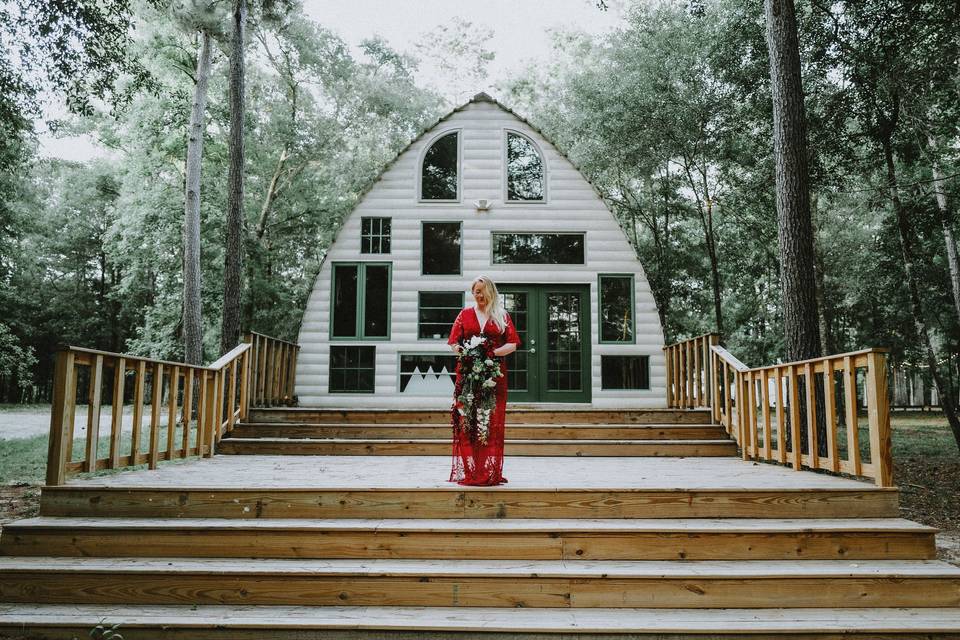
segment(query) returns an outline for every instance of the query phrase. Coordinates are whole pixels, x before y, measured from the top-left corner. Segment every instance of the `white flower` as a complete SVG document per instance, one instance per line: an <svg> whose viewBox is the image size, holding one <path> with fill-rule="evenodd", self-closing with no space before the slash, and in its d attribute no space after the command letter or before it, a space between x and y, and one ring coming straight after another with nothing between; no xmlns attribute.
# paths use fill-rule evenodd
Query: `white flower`
<svg viewBox="0 0 960 640"><path fill-rule="evenodd" d="M497 383L496 382L496 381L492 379L488 379L483 382L483 386L486 387L495 387Z"/></svg>
<svg viewBox="0 0 960 640"><path fill-rule="evenodd" d="M469 350L475 348L479 346L485 342L485 338L478 335L473 337L465 343L464 348Z"/></svg>
<svg viewBox="0 0 960 640"><path fill-rule="evenodd" d="M491 367L495 364L493 360L489 359L485 359L484 363L487 367Z"/></svg>

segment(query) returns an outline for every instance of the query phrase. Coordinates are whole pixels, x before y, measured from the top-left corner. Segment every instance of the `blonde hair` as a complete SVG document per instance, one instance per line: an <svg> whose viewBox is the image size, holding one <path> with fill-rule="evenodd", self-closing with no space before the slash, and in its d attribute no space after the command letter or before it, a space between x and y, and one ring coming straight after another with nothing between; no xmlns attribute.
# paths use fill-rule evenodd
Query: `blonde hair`
<svg viewBox="0 0 960 640"><path fill-rule="evenodd" d="M496 285L492 279L485 275L479 275L471 282L471 293L478 282L483 285L483 291L488 301L488 306L487 313L502 333L506 328L506 311L501 301Z"/></svg>

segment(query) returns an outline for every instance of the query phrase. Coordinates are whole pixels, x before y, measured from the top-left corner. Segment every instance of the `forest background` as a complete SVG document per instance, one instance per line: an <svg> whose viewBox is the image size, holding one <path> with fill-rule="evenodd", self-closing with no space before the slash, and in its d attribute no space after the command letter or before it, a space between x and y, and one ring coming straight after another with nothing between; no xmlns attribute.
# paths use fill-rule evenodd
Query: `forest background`
<svg viewBox="0 0 960 640"><path fill-rule="evenodd" d="M0 402L37 402L49 397L53 350L67 343L172 360L183 359L184 196L190 116L204 31L213 41L200 193L203 354L208 361L220 354L228 164L228 4L212 0L61 2L0 6L0 316ZM590 178L618 216L648 274L668 342L717 329L745 363L766 364L785 357L772 150L770 76L763 12L750 0L635 2L621 27L604 36L556 32L554 55L497 86L497 97L543 130ZM821 344L827 354L871 346L890 347L893 364L923 371L926 364L903 268L911 260L921 285L922 319L931 330L938 366L956 394L960 353L960 288L953 231L960 188L960 8L953 2L799 0L797 5L809 141ZM242 325L247 329L295 339L306 300L323 256L345 216L388 161L458 100L416 80L417 65L442 58L450 78L481 85L492 57L483 30L459 20L405 52L372 38L354 52L339 35L308 19L296 4L255 4L248 26ZM72 114L57 124L63 132L91 134L113 152L101 160L71 162L40 157L35 122L45 99L66 100ZM908 214L913 253L905 255L898 234L894 195Z"/></svg>

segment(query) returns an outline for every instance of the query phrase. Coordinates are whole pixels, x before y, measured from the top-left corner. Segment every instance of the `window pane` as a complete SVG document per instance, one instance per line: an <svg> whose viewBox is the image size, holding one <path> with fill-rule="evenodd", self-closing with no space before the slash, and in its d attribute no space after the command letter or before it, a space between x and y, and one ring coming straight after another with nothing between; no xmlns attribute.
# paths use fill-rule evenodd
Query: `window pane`
<svg viewBox="0 0 960 640"><path fill-rule="evenodd" d="M448 397L452 396L454 389L456 358L453 354L402 354L400 358L400 392L410 395L430 395Z"/></svg>
<svg viewBox="0 0 960 640"><path fill-rule="evenodd" d="M331 345L330 353L329 392L361 392L370 393L374 392L375 370L375 346L349 346Z"/></svg>
<svg viewBox="0 0 960 640"><path fill-rule="evenodd" d="M629 276L601 276L600 281L601 321L601 340L612 342L633 342L633 309L631 304L633 279Z"/></svg>
<svg viewBox="0 0 960 640"><path fill-rule="evenodd" d="M623 390L649 389L649 356L601 356L601 379L602 389Z"/></svg>
<svg viewBox="0 0 960 640"><path fill-rule="evenodd" d="M461 224L457 223L424 223L422 238L422 267L424 275L444 275L461 273L460 257L461 231Z"/></svg>
<svg viewBox="0 0 960 640"><path fill-rule="evenodd" d="M388 265L365 265L365 286L363 332L365 337L386 337L388 333L389 287L390 274Z"/></svg>
<svg viewBox="0 0 960 640"><path fill-rule="evenodd" d="M533 144L526 137L512 133L507 133L507 178L508 200L528 201L533 200L542 200L544 191L544 175L542 159Z"/></svg>
<svg viewBox="0 0 960 640"><path fill-rule="evenodd" d="M493 246L494 262L501 264L584 264L584 234L540 234L536 233L524 234L494 233L492 238Z"/></svg>
<svg viewBox="0 0 960 640"><path fill-rule="evenodd" d="M423 161L422 174L421 197L425 200L456 200L458 195L457 190L457 162L458 134L454 132L442 137L434 143L426 153Z"/></svg>
<svg viewBox="0 0 960 640"><path fill-rule="evenodd" d="M445 339L449 334L452 325L463 306L463 294L459 292L419 292L418 337L422 339Z"/></svg>
<svg viewBox="0 0 960 640"><path fill-rule="evenodd" d="M358 265L334 265L333 306L333 337L356 337L358 277Z"/></svg>

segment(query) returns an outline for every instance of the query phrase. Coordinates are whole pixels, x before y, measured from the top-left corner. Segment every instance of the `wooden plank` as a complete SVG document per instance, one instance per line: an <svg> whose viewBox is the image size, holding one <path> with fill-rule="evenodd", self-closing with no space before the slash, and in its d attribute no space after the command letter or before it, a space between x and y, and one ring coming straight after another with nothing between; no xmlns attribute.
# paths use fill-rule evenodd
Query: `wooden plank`
<svg viewBox="0 0 960 640"><path fill-rule="evenodd" d="M0 562L0 596L5 602L282 605L294 604L368 606L372 605L609 608L611 592L617 594L617 606L665 608L781 608L786 600L794 607L830 607L841 601L861 607L960 607L960 576L945 563L937 570L922 563L894 562L885 570L836 565L827 561L807 561L799 572L795 561L748 564L740 562L650 562L642 563L538 561L487 561L482 567L465 561L315 560L244 560L179 559L175 564L163 559L71 559L69 563L47 563L34 558Z"/></svg>
<svg viewBox="0 0 960 640"><path fill-rule="evenodd" d="M838 447L836 406L835 405L835 392L833 360L827 358L824 362L824 395L825 399L824 412L826 421L827 451L827 467L834 472L840 472L840 456Z"/></svg>
<svg viewBox="0 0 960 640"><path fill-rule="evenodd" d="M73 400L70 405L70 413L68 421L69 433L67 439L66 461L72 461L73 457L73 450L76 422L76 415L77 405L76 400L79 388L79 368L74 358L73 376L71 386L73 396Z"/></svg>
<svg viewBox="0 0 960 640"><path fill-rule="evenodd" d="M772 444L771 439L772 430L769 400L769 381L767 371L760 372L762 414L764 437L764 458L768 460L774 459L772 452Z"/></svg>
<svg viewBox="0 0 960 640"><path fill-rule="evenodd" d="M819 489L797 490L776 489L628 490L516 490L505 488L459 490L455 487L436 489L311 489L257 488L237 489L174 487L164 488L82 487L71 485L44 488L40 515L64 517L263 518L597 518L820 518L897 517L899 495L893 490L857 489Z"/></svg>
<svg viewBox="0 0 960 640"><path fill-rule="evenodd" d="M734 387L734 382L730 376L730 366L725 362L722 363L723 375L723 380L725 415L726 421L725 425L727 433L736 438L737 433L733 423L733 404L732 391Z"/></svg>
<svg viewBox="0 0 960 640"><path fill-rule="evenodd" d="M870 430L871 460L875 468L875 478L877 486L886 487L893 486L893 474L892 451L887 381L886 355L881 353L869 353L868 358L867 385L868 415Z"/></svg>
<svg viewBox="0 0 960 640"><path fill-rule="evenodd" d="M777 460L782 464L787 464L787 451L786 420L785 416L783 386L784 376L782 367L775 368L776 384L776 410L777 432Z"/></svg>
<svg viewBox="0 0 960 640"><path fill-rule="evenodd" d="M747 386L747 393L745 397L748 404L747 409L749 436L749 451L752 458L759 458L759 439L757 420L756 379L754 373L749 372L745 374L745 379Z"/></svg>
<svg viewBox="0 0 960 640"><path fill-rule="evenodd" d="M247 439L225 438L219 442L218 453L234 455L291 455L412 456L448 456L450 449L449 439L435 440L387 440L337 439L319 440L252 438ZM736 445L730 440L710 441L558 441L527 441L505 440L505 454L515 456L567 456L584 457L593 456L616 457L638 456L685 457L731 456L736 454Z"/></svg>
<svg viewBox="0 0 960 640"><path fill-rule="evenodd" d="M11 605L0 613L0 627L12 635L25 633L45 637L84 637L107 618L123 621L124 637L133 640L150 640L181 635L192 640L301 640L311 639L348 640L407 637L422 640L473 640L498 637L493 629L531 640L586 638L690 638L779 637L798 640L899 640L955 636L960 626L960 610L933 608L892 609L886 608L855 608L683 609L621 608L589 609L459 608L452 616L449 609L428 607L314 607L302 606L242 607L215 605L199 607L152 605Z"/></svg>
<svg viewBox="0 0 960 640"><path fill-rule="evenodd" d="M392 559L655 560L895 560L936 559L934 529L919 527L913 530L868 525L847 529L820 525L820 521L749 520L732 525L723 520L709 520L707 526L669 520L615 521L574 520L512 521L485 520L449 521L425 520L354 520L322 522L260 519L250 520L203 519L179 520L67 519L5 527L4 554L13 556L82 557L159 557ZM541 526L525 526L528 521Z"/></svg>
<svg viewBox="0 0 960 640"><path fill-rule="evenodd" d="M862 473L862 466L859 439L859 421L857 404L856 371L851 357L847 356L844 360L844 384L845 406L847 429L847 437L848 459L852 466L850 473L859 477Z"/></svg>
<svg viewBox="0 0 960 640"><path fill-rule="evenodd" d="M194 402L194 379L196 372L192 367L186 367L183 372L184 376L184 390L182 414L182 436L180 452L180 457L184 458L188 457L190 448L190 436L192 421L192 417Z"/></svg>
<svg viewBox="0 0 960 640"><path fill-rule="evenodd" d="M791 439L792 453L791 462L794 469L798 471L802 470L802 451L800 434L801 424L800 426L801 417L800 410L799 377L797 367L790 364L788 368L790 381L790 405L791 427Z"/></svg>
<svg viewBox="0 0 960 640"><path fill-rule="evenodd" d="M240 417L240 421L246 421L248 414L250 402L250 388L251 366L251 360L254 354L252 349L242 355L241 382L239 399L241 412ZM248 335L247 340L251 339Z"/></svg>
<svg viewBox="0 0 960 640"><path fill-rule="evenodd" d="M809 466L814 469L820 468L818 452L819 450L818 441L815 390L816 386L814 372L814 367L812 362L808 362L805 366L805 383L807 424L808 446Z"/></svg>
<svg viewBox="0 0 960 640"><path fill-rule="evenodd" d="M691 344L693 366L692 370L693 374L693 394L695 397L695 406L699 407L704 406L703 399L703 393L701 375L701 360L700 356L701 350L701 338L695 338Z"/></svg>
<svg viewBox="0 0 960 640"><path fill-rule="evenodd" d="M97 456L101 410L101 393L103 370L103 355L96 355L90 374L85 457L84 472L94 471Z"/></svg>
<svg viewBox="0 0 960 640"><path fill-rule="evenodd" d="M170 370L169 374L168 397L168 419L166 445L165 460L174 460L176 453L176 433L179 386L180 366L173 366Z"/></svg>
<svg viewBox="0 0 960 640"><path fill-rule="evenodd" d="M123 357L114 362L114 378L111 409L110 464L110 468L115 469L120 467L120 445L123 425L122 424L124 401L124 392L126 368L126 361Z"/></svg>
<svg viewBox="0 0 960 640"><path fill-rule="evenodd" d="M239 373L239 363L235 359L229 368L229 385L227 405L228 415L228 419L227 434L233 430L235 423L235 408L237 405L237 380Z"/></svg>
<svg viewBox="0 0 960 640"><path fill-rule="evenodd" d="M300 346L296 344L293 348L293 355L290 364L290 371L288 389L288 404L292 406L295 404L294 399L296 395L296 368L300 350Z"/></svg>
<svg viewBox="0 0 960 640"><path fill-rule="evenodd" d="M160 414L162 398L163 380L163 375L164 365L161 363L154 363L151 389L151 404L150 437L149 460L148 464L150 469L156 469L159 461L159 454Z"/></svg>
<svg viewBox="0 0 960 640"><path fill-rule="evenodd" d="M74 354L69 351L58 351L55 358L51 420L45 481L48 486L62 485L66 480L66 465L70 461L68 444L72 434L72 421L74 409L76 390L73 385L74 377Z"/></svg>
<svg viewBox="0 0 960 640"><path fill-rule="evenodd" d="M146 378L146 361L141 360L136 363L135 370L135 375L131 433L131 453L135 459L134 465L139 463L136 460L140 454L142 425Z"/></svg>
<svg viewBox="0 0 960 640"><path fill-rule="evenodd" d="M209 413L210 409L210 392L208 388L210 374L206 371L198 371L199 379L199 390L197 420L197 441L198 455L205 456L207 450L208 434L211 422Z"/></svg>

